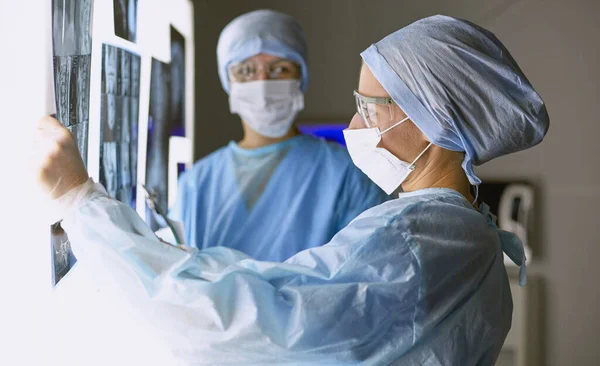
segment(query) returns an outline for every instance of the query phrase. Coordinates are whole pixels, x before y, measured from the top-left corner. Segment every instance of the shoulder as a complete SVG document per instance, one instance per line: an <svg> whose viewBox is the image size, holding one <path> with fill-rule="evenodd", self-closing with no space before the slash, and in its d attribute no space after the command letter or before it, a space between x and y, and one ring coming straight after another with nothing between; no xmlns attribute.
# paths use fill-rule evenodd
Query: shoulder
<svg viewBox="0 0 600 366"><path fill-rule="evenodd" d="M362 173L354 165L345 147L335 142L328 141L324 139L306 135L298 136L298 138L295 149L295 153L300 155L302 160L309 162L316 166L329 176L332 175L338 177L342 181L347 178L342 178L349 174Z"/></svg>
<svg viewBox="0 0 600 366"><path fill-rule="evenodd" d="M429 249L436 248L446 251L453 249L480 251L491 249L487 244L493 247L498 244L497 231L488 225L486 218L472 207L466 199L456 192L449 190L428 189L424 191L400 194L400 198L389 201L372 208L359 215L352 224L363 225L367 222L377 222L374 234L387 236L394 235L416 248L425 246Z"/></svg>
<svg viewBox="0 0 600 366"><path fill-rule="evenodd" d="M346 163L351 162L347 149L343 146L337 143L325 140L325 139L307 135L302 135L297 137L297 148L306 151L310 151L314 154L319 154L328 156L332 160Z"/></svg>
<svg viewBox="0 0 600 366"><path fill-rule="evenodd" d="M337 186L340 190L338 198L342 209L342 215L348 220L342 220L344 225L366 209L385 201L389 200L390 196L387 195L376 185L359 169L355 166L348 152L346 147L334 142L323 139L304 135L300 141L299 146L301 150L302 160L308 162L322 171L322 177L326 177L331 182L337 182Z"/></svg>
<svg viewBox="0 0 600 366"><path fill-rule="evenodd" d="M496 235L496 231L489 226L486 218L479 212L459 193L451 190L429 189L422 194L406 198L402 212L402 217L411 233L416 237L427 232L440 240L459 240L463 243L478 242L484 239L490 239Z"/></svg>

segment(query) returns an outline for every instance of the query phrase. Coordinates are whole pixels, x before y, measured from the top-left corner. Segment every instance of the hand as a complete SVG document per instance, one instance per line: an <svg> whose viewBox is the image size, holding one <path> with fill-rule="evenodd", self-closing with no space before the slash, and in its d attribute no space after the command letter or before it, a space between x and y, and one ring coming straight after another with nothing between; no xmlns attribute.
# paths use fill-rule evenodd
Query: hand
<svg viewBox="0 0 600 366"><path fill-rule="evenodd" d="M47 116L39 120L35 133L34 158L34 173L38 183L43 192L47 194L53 199L60 197L74 188L86 182L89 178L83 162L75 142L71 133L54 118Z"/></svg>

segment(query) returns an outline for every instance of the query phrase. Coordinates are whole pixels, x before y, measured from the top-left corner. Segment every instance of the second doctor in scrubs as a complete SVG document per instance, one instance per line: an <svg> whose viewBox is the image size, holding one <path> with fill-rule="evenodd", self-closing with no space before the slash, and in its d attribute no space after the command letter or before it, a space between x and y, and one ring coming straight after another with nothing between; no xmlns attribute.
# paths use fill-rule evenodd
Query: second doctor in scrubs
<svg viewBox="0 0 600 366"><path fill-rule="evenodd" d="M217 49L219 75L224 89L228 93L231 112L240 115L245 136L238 142L232 142L201 160L180 178L177 200L169 215L173 219L184 223L186 244L200 249L218 246L224 246L239 250L259 260L282 261L302 250L324 244L360 213L387 200L388 196L354 166L346 150L342 146L309 136L300 135L294 124L295 117L304 108L304 92L308 84L307 49L302 28L291 16L269 10L260 10L245 14L235 19L222 30Z"/></svg>

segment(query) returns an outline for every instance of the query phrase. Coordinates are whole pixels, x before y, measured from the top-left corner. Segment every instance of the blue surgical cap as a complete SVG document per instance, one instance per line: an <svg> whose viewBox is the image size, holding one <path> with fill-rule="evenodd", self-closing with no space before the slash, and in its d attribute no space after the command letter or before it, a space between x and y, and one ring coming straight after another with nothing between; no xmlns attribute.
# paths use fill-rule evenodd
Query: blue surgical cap
<svg viewBox="0 0 600 366"><path fill-rule="evenodd" d="M271 10L258 10L238 16L224 28L220 36L217 47L218 71L223 88L229 94L230 85L227 69L231 63L241 61L261 53L265 53L291 60L298 63L301 67L302 77L302 91L306 90L308 84L307 47L303 30L297 21L291 16Z"/></svg>
<svg viewBox="0 0 600 366"><path fill-rule="evenodd" d="M482 182L474 173L473 165L479 165L497 157L526 149L540 143L549 128L549 117L542 99L529 82L506 48L492 33L470 22L445 16L437 15L417 21L389 35L363 52L361 56L376 78L399 106L433 144L454 151L465 151L465 159L462 165L472 185L477 185Z"/></svg>

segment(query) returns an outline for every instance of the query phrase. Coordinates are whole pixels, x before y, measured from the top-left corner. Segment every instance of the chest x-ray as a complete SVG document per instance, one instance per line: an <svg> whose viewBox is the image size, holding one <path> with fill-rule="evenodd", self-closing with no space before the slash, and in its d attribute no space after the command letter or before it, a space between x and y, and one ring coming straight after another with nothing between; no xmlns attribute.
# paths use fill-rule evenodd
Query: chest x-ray
<svg viewBox="0 0 600 366"><path fill-rule="evenodd" d="M74 137L84 162L87 163L89 118L90 73L92 44L91 33L91 24L92 4L91 0L54 0L52 4L52 27L54 83L56 110L56 116L59 121L70 130ZM68 236L61 227L59 222L51 226L52 280L54 284L58 283L74 265L76 260L72 253Z"/></svg>

